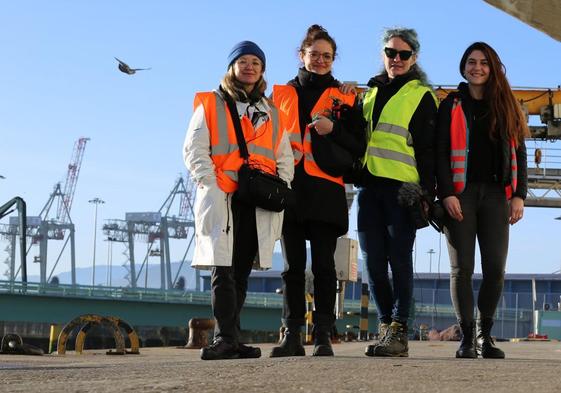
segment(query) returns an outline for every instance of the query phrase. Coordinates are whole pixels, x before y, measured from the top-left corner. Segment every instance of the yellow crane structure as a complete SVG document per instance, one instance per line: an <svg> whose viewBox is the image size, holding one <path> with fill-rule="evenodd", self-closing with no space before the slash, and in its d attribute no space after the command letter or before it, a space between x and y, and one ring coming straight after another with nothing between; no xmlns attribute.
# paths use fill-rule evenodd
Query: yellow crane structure
<svg viewBox="0 0 561 393"><path fill-rule="evenodd" d="M554 88L537 88L515 87L512 88L514 95L521 105L523 112L526 114L527 118L531 115L538 115L543 126L530 126L530 138L554 140L561 139L561 86ZM433 86L435 93L441 102L450 92L456 91L456 87L446 86Z"/></svg>

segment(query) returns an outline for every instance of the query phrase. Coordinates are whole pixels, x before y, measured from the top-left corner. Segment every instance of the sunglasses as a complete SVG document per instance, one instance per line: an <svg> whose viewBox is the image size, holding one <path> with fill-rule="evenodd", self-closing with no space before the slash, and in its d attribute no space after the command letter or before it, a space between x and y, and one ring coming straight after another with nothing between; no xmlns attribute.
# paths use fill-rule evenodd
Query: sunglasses
<svg viewBox="0 0 561 393"><path fill-rule="evenodd" d="M414 53L413 51L409 50L403 50L399 51L393 48L384 47L384 52L387 57L391 59L393 59L399 54L401 60L408 60Z"/></svg>

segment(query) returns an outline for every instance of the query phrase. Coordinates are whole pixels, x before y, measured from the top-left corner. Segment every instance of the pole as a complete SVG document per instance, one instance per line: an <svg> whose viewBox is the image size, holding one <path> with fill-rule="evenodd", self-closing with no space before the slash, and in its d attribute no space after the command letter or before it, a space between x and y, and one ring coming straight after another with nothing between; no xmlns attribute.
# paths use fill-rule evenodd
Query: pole
<svg viewBox="0 0 561 393"><path fill-rule="evenodd" d="M95 205L94 214L94 220L93 243L93 251L92 274L92 287L95 287L95 278L96 256L96 245L97 223L98 204L103 204L106 202L102 200L101 199L97 197L87 202L92 203Z"/></svg>
<svg viewBox="0 0 561 393"><path fill-rule="evenodd" d="M514 333L514 337L517 338L518 336L518 316L519 318L518 312L518 308L519 294L517 291L515 299L515 320Z"/></svg>
<svg viewBox="0 0 561 393"><path fill-rule="evenodd" d="M432 248L427 251L427 252L429 255L429 273L432 273L432 255L435 254L434 248L433 250Z"/></svg>

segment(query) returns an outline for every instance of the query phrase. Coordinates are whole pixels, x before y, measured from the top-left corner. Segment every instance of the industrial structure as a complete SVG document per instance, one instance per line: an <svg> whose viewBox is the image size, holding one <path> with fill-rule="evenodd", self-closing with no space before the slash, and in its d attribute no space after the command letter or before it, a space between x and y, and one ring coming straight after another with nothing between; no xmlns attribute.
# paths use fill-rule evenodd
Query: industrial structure
<svg viewBox="0 0 561 393"><path fill-rule="evenodd" d="M56 184L45 205L37 216L26 217L26 235L31 241L25 253L26 257L35 245L39 245L39 253L33 259L33 263L40 263L40 283L44 285L51 280L54 271L60 261L67 246L70 242L71 284L76 286L75 261L75 228L70 215L86 144L90 138L79 138L75 143L67 171L66 180L62 187L60 183ZM5 262L8 266L6 276L13 280L18 276L24 264L22 262L16 270L16 236L23 237L17 225L19 221L18 217L10 217L9 225L0 225L0 236L4 236L10 242L6 250L9 255ZM48 265L48 248L49 240L65 241L47 276Z"/></svg>
<svg viewBox="0 0 561 393"><path fill-rule="evenodd" d="M160 256L160 290L173 289L178 282L179 274L186 260L194 240L194 228L193 205L195 187L189 177L179 177L171 191L158 211L154 212L126 212L124 220L116 219L107 220L102 229L110 242L119 242L126 245L126 253L128 260L124 265L128 271L127 278L130 288L137 288L139 279L144 269L147 276L148 262L149 256ZM170 239L186 240L186 247L177 272L174 276L171 270ZM140 267L137 273L135 245L137 240L148 244L147 250L143 257ZM177 208L176 214L172 214L174 204ZM197 278L197 290L199 284Z"/></svg>

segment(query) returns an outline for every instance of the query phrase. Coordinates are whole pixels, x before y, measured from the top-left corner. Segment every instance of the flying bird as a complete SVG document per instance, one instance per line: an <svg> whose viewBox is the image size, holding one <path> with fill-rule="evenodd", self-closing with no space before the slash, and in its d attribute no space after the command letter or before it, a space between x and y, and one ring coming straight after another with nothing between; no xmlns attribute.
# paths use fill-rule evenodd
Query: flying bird
<svg viewBox="0 0 561 393"><path fill-rule="evenodd" d="M118 68L120 71L129 75L133 75L134 74L138 71L146 70L150 70L152 68L132 68L128 65L119 59L115 57L115 58L119 63Z"/></svg>

